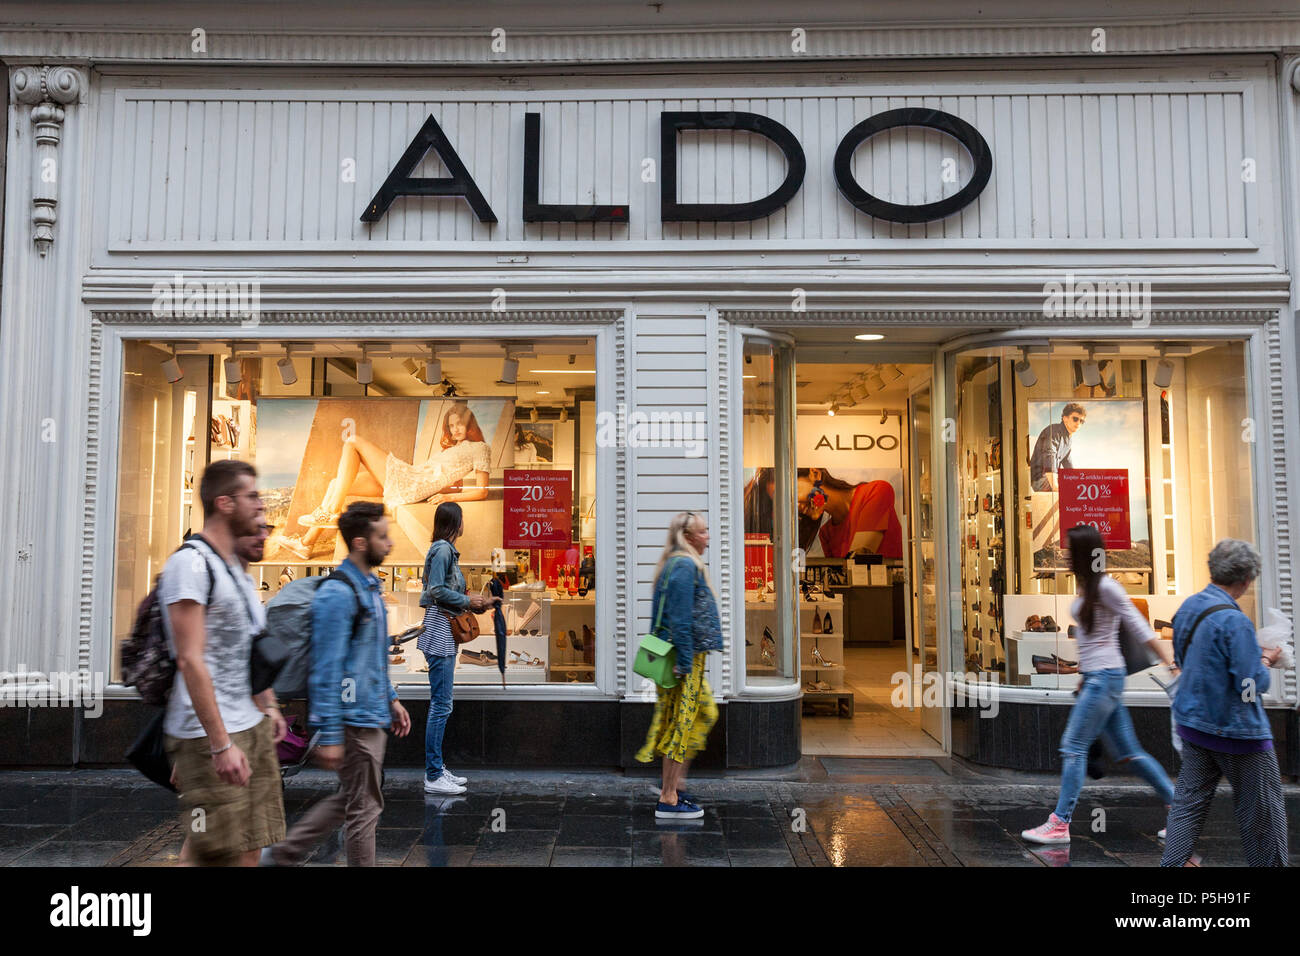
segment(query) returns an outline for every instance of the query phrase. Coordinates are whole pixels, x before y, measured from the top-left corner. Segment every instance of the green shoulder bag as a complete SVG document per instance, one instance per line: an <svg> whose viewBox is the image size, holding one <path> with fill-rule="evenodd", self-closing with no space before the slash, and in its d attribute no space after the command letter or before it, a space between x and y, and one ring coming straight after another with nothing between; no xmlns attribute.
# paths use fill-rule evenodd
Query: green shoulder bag
<svg viewBox="0 0 1300 956"><path fill-rule="evenodd" d="M666 593L666 586L661 597L653 626L650 633L642 638L638 649L633 668L635 673L652 681L659 687L667 689L675 686L678 682L674 670L676 650L673 644L657 636L661 621Z"/></svg>

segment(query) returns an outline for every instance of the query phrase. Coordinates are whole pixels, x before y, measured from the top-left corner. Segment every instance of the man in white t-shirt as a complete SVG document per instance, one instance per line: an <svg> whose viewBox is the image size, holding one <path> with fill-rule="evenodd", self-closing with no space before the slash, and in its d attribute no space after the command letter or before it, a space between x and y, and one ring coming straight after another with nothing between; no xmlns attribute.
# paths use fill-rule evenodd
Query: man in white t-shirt
<svg viewBox="0 0 1300 956"><path fill-rule="evenodd" d="M177 662L177 674L164 719L167 748L181 794L186 842L181 864L256 866L259 850L284 836L283 796L275 747L287 728L270 688L253 697L249 664L253 635L265 626L265 612L235 552L237 538L257 533L265 511L256 488L256 471L246 462L221 459L207 467L198 487L205 515L204 529L169 559L162 572L161 597Z"/></svg>

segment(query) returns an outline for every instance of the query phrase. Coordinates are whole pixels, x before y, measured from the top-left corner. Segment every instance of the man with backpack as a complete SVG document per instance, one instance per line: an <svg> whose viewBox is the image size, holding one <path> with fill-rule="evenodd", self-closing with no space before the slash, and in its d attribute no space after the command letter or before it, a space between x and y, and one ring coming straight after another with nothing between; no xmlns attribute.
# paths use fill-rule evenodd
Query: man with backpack
<svg viewBox="0 0 1300 956"><path fill-rule="evenodd" d="M382 768L388 728L401 738L410 731L410 718L388 677L388 626L380 582L374 571L392 549L382 503L363 501L351 504L338 518L338 530L349 549L348 558L317 588L312 604L311 658L308 685L310 703L308 723L321 731L316 757L320 766L339 771L340 789L311 808L280 844L268 848L261 857L265 865L299 865L320 840L344 824L348 866L373 866L375 862L375 832L383 807Z"/></svg>
<svg viewBox="0 0 1300 956"><path fill-rule="evenodd" d="M275 745L286 729L270 688L254 697L251 688L250 658L254 636L265 626L264 610L237 556L237 539L258 534L264 513L253 466L239 460L219 460L207 466L198 487L205 517L202 535L195 535L167 561L161 576L159 596L176 663L176 674L163 720L166 747L181 794L186 845L181 860L183 865L256 865L260 849L284 836L283 794Z"/></svg>

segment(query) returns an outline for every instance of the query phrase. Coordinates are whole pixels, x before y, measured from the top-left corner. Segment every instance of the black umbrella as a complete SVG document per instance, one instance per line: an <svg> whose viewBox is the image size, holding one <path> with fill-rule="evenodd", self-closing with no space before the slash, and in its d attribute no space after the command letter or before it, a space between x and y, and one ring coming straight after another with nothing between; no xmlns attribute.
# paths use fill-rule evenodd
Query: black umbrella
<svg viewBox="0 0 1300 956"><path fill-rule="evenodd" d="M506 687L505 676L507 647L506 626L502 601L504 592L503 586L497 576L493 576L489 581L489 587L495 600L494 605L493 619L496 642L496 650L498 666L502 677L502 687Z"/></svg>

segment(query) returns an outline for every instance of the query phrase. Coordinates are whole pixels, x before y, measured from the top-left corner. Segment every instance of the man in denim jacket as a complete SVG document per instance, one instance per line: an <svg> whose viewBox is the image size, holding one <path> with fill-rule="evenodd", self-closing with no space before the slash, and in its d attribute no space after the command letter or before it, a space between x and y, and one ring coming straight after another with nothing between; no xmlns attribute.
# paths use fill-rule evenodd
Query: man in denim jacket
<svg viewBox="0 0 1300 956"><path fill-rule="evenodd" d="M373 572L392 549L382 503L354 502L339 518L339 532L349 544L349 556L319 588L312 604L312 660L308 686L310 699L309 724L322 731L316 758L321 766L339 771L340 790L317 803L263 859L275 865L299 864L319 841L344 823L348 866L373 866L375 861L375 832L383 807L381 785L386 733L391 726L398 737L408 734L411 721L388 677L388 626L380 582Z"/></svg>
<svg viewBox="0 0 1300 956"><path fill-rule="evenodd" d="M1259 574L1262 558L1247 542L1225 538L1209 554L1210 585L1184 602L1173 619L1176 660L1182 669L1172 710L1177 733L1182 740L1182 763L1169 816L1162 866L1187 866L1220 777L1227 776L1233 792L1234 808L1247 861L1254 866L1287 866L1288 858L1285 806L1270 727L1261 699L1270 686L1270 669L1282 651L1278 647L1262 652L1256 641L1254 625L1237 604Z"/></svg>

